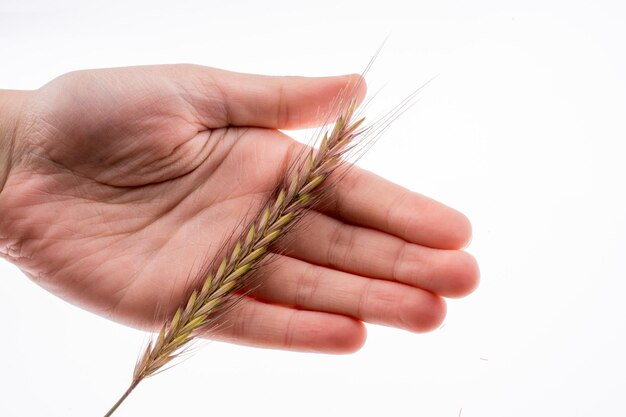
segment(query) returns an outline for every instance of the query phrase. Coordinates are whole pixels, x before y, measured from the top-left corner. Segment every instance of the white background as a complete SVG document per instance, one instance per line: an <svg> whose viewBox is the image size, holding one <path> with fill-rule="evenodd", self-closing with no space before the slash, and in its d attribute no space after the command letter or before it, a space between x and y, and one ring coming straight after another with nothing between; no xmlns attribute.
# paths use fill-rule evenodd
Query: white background
<svg viewBox="0 0 626 417"><path fill-rule="evenodd" d="M625 153L626 127L626 11L622 2L486 2L315 1L300 4L292 1L177 1L175 5L156 1L71 3L0 1L0 88L36 88L61 73L81 68L157 63L189 62L254 73L320 75L360 72L384 38L391 35L367 80L373 92L385 86L372 105L371 113L384 112L434 75L439 77L422 92L419 103L398 121L359 164L398 183L442 201L468 214L474 226L474 239L469 249L479 260L483 274L480 288L467 299L450 301L445 327L426 336L370 325L367 346L352 356L332 356L279 352L211 342L185 363L142 384L116 415L127 416L213 415L218 416L495 416L624 416L626 380L625 267L626 231ZM0 416L100 416L127 385L145 334L100 318L69 305L38 288L9 263L0 262Z"/></svg>

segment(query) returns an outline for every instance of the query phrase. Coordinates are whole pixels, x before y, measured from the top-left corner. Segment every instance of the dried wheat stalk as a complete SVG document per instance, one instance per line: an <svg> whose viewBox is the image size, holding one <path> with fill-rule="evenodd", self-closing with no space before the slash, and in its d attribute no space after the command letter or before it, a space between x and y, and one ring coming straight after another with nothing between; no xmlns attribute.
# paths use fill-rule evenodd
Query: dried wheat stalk
<svg viewBox="0 0 626 417"><path fill-rule="evenodd" d="M236 292L249 287L252 272L259 267L270 252L270 247L286 235L288 229L292 227L313 204L319 200L324 188L323 184L332 172L342 165L342 156L351 149L355 138L363 134L367 129L359 129L364 119L355 120L356 102L352 99L336 121L333 129L323 136L317 150L310 150L301 164L289 173L282 186L278 188L274 198L270 200L215 270L207 274L201 286L194 290L186 303L177 309L174 315L162 328L155 340L149 343L145 351L136 364L131 385L124 394L104 417L109 417L143 379L153 375L178 356L193 339L216 323L216 316L223 313L224 308L232 299ZM341 106L341 98L336 104Z"/></svg>

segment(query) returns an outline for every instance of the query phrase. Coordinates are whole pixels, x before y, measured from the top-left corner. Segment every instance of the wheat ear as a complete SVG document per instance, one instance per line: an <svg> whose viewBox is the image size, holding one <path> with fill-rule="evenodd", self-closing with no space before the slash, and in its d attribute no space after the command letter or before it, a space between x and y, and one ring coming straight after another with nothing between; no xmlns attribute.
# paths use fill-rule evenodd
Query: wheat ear
<svg viewBox="0 0 626 417"><path fill-rule="evenodd" d="M317 150L310 150L301 164L289 174L288 180L277 191L274 198L270 200L214 271L207 274L201 286L194 290L185 304L178 308L172 318L164 324L156 339L150 342L135 366L132 383L124 394L104 417L109 417L143 379L153 375L178 356L193 339L213 321L218 311L227 304L236 291L246 288L252 272L259 267L270 251L270 247L286 235L286 233L314 202L318 201L323 189L322 185L341 163L341 156L351 149L350 143L365 130L359 128L364 118L354 121L356 102L351 101L344 112L338 117L332 130L323 136Z"/></svg>

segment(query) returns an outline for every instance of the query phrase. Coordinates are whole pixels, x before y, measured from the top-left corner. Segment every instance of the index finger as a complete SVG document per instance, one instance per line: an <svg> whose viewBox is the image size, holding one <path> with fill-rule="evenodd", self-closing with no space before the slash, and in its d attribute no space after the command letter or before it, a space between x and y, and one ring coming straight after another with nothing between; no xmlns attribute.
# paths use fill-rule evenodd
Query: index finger
<svg viewBox="0 0 626 417"><path fill-rule="evenodd" d="M471 225L468 219L458 211L425 196L418 194L358 167L351 167L347 173L337 182L331 192L330 205L323 211L348 223L373 228L397 236L409 242L440 249L460 249L467 245L471 238Z"/></svg>

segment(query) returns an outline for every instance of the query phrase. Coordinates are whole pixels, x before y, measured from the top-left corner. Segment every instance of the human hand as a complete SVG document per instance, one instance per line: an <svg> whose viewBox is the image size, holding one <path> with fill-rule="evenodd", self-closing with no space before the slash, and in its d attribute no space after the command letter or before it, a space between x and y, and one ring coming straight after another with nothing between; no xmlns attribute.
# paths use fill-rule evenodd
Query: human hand
<svg viewBox="0 0 626 417"><path fill-rule="evenodd" d="M202 267L200 260L212 258L229 232L241 222L241 217L260 208L290 160L304 146L275 129L290 129L316 125L338 91L358 77L306 78L247 75L190 65L174 65L81 71L63 75L36 91L11 95L10 114L14 123L6 123L12 145L5 150L6 182L0 181L0 255L15 263L38 284L65 300L114 320L137 327L155 329L180 303L190 284L187 279ZM366 339L362 320L421 332L439 326L446 312L443 298L467 295L478 283L478 269L473 257L460 250L470 240L470 225L463 215L432 200L409 191L356 167L332 189L331 205L318 215L308 215L266 272L264 284L224 318L229 322L210 337L258 346L337 353L355 351ZM365 86L356 92L362 99Z"/></svg>

